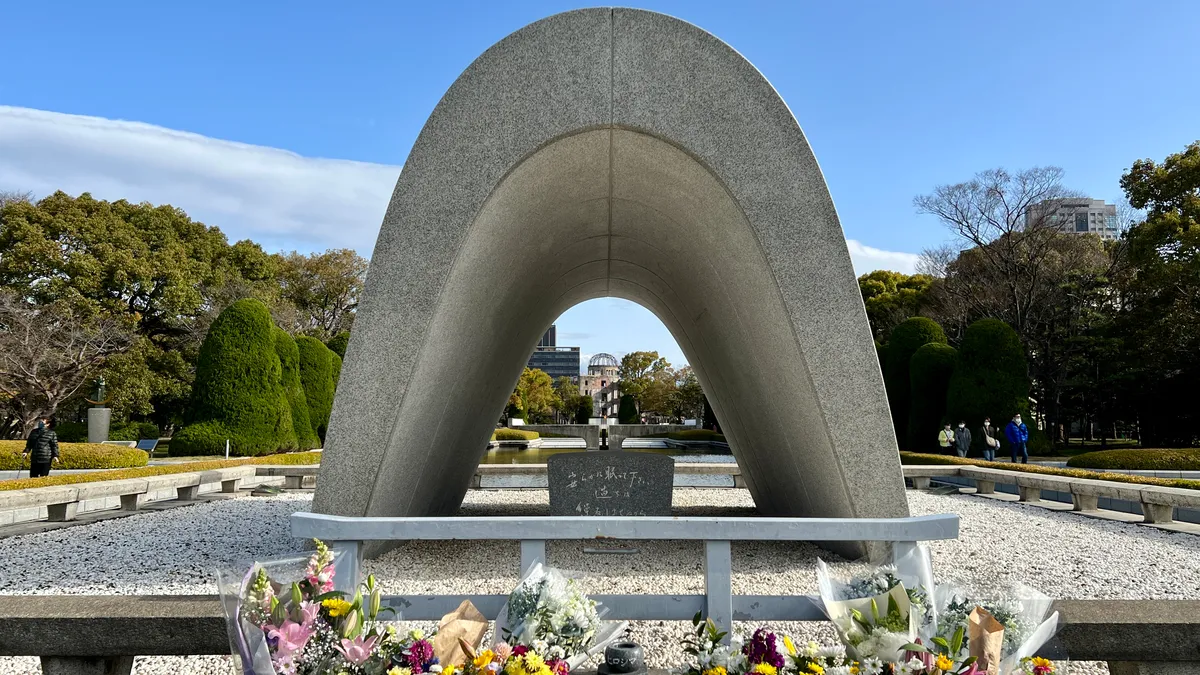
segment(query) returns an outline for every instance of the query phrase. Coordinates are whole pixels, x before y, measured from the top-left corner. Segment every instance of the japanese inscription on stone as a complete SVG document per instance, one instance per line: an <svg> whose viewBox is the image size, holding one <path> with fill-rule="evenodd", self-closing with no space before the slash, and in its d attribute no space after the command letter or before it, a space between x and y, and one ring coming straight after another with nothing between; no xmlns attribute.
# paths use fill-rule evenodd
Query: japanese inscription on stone
<svg viewBox="0 0 1200 675"><path fill-rule="evenodd" d="M674 460L668 456L649 453L611 451L607 452L583 452L559 454L548 457L548 476L551 515L606 516L665 516L671 514L671 500L674 472Z"/></svg>

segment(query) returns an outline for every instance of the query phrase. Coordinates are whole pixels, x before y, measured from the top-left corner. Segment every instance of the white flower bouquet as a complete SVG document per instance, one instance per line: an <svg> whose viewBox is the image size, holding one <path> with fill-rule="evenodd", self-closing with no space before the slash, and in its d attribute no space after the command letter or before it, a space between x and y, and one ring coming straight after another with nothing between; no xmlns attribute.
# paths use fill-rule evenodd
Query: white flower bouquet
<svg viewBox="0 0 1200 675"><path fill-rule="evenodd" d="M602 622L599 605L582 591L576 580L560 570L538 563L531 567L509 596L508 602L497 617L496 634L510 644L532 647L536 650L562 652L571 668L575 668L622 634L627 626L627 622Z"/></svg>
<svg viewBox="0 0 1200 675"><path fill-rule="evenodd" d="M987 641L995 672L1007 674L1015 672L1023 660L1031 656L1052 637L1057 627L1058 612L1047 617L1052 600L1041 592L1020 584L1007 584L988 588L979 584L945 583L938 585L935 596L939 609L937 636L948 641L960 629L967 635L961 647L962 653L981 653L985 647L971 642Z"/></svg>

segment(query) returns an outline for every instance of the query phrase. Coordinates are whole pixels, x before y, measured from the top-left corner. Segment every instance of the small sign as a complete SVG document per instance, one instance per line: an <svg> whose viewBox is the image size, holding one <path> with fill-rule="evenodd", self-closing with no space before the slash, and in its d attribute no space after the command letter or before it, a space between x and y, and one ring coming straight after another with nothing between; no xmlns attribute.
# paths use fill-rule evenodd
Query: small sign
<svg viewBox="0 0 1200 675"><path fill-rule="evenodd" d="M153 452L158 444L158 439L144 439L137 442L136 447L139 449L149 452Z"/></svg>
<svg viewBox="0 0 1200 675"><path fill-rule="evenodd" d="M607 452L583 452L556 454L548 457L547 464L551 516L670 516L674 474L674 460L669 456L651 453L611 451Z"/></svg>

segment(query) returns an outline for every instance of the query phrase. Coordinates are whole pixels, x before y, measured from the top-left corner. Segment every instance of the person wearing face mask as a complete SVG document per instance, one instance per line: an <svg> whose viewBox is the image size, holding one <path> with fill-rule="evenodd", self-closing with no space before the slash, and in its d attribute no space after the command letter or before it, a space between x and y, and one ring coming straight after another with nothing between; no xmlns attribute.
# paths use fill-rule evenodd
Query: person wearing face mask
<svg viewBox="0 0 1200 675"><path fill-rule="evenodd" d="M1027 441L1029 437L1029 433L1026 426L1022 421L1021 416L1018 412L1012 419L1005 429L1005 434L1010 443L1011 455L1011 461L1016 464L1017 460L1018 452L1022 455L1021 463L1028 463Z"/></svg>
<svg viewBox="0 0 1200 675"><path fill-rule="evenodd" d="M999 446L999 442L995 437L996 433L996 429L991 425L990 418L985 418L981 431L984 441L983 456L986 461L995 461L995 451Z"/></svg>
<svg viewBox="0 0 1200 675"><path fill-rule="evenodd" d="M972 442L972 434L966 427L965 421L960 421L957 428L954 432L955 440L955 449L958 457L966 457L971 446Z"/></svg>
<svg viewBox="0 0 1200 675"><path fill-rule="evenodd" d="M955 441L955 435L951 428L951 424L946 424L943 430L939 431L938 439L939 445L942 451L948 453L954 449Z"/></svg>
<svg viewBox="0 0 1200 675"><path fill-rule="evenodd" d="M59 461L59 448L56 434L48 424L48 419L42 419L38 421L36 429L32 432L27 440L24 454L29 456L30 462L30 478L35 478L48 476L53 462Z"/></svg>

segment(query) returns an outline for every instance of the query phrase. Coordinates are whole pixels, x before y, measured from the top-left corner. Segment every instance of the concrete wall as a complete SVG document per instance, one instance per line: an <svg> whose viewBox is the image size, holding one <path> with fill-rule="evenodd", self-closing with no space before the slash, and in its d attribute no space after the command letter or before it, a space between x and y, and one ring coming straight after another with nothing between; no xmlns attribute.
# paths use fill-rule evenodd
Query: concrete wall
<svg viewBox="0 0 1200 675"><path fill-rule="evenodd" d="M629 425L609 424L607 428L609 432L609 449L620 449L620 442L627 438L635 438L652 434L691 430L697 428L683 425ZM589 449L599 449L599 425L563 424L561 425L523 425L520 429L535 431L541 433L556 433L584 439Z"/></svg>

